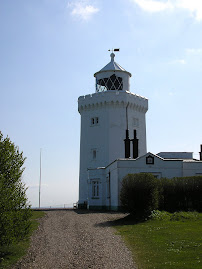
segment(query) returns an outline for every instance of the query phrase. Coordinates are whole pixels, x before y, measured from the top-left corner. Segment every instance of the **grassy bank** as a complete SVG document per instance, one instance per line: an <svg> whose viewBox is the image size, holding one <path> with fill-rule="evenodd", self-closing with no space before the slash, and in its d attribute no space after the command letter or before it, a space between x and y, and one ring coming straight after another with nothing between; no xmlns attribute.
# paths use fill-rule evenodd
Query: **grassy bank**
<svg viewBox="0 0 202 269"><path fill-rule="evenodd" d="M132 251L135 261L141 269L153 268L162 269L170 268L195 269L202 268L202 214L196 214L198 215L183 213L178 214L167 214L162 218L157 217L140 223L135 223L131 221L124 221L124 224L115 226L118 232L122 236L129 247Z"/></svg>
<svg viewBox="0 0 202 269"><path fill-rule="evenodd" d="M44 212L38 211L33 211L32 214L33 212L31 219L31 229L28 238L15 244L9 246L1 247L0 245L0 268L6 268L16 263L21 257L25 255L30 243L30 239L29 239L33 232L37 229L38 225L38 223L37 219L44 216Z"/></svg>

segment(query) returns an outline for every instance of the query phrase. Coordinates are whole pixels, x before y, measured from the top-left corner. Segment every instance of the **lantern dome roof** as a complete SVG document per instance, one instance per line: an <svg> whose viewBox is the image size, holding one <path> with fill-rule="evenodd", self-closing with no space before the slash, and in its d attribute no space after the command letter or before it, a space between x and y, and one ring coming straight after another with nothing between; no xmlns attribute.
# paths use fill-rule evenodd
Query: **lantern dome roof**
<svg viewBox="0 0 202 269"><path fill-rule="evenodd" d="M110 54L111 58L111 61L99 71L94 74L94 77L99 73L111 71L119 71L127 73L131 78L132 74L127 71L117 63L114 61L115 55L116 54L112 53Z"/></svg>

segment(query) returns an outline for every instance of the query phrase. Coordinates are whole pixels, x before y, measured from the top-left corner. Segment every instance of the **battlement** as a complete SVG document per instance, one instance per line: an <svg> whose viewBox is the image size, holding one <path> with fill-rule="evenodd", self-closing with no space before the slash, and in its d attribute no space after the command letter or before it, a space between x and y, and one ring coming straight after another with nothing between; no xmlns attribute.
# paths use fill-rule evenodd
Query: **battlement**
<svg viewBox="0 0 202 269"><path fill-rule="evenodd" d="M146 112L148 109L148 99L139 95L131 93L132 92L118 91L108 91L104 92L100 92L83 96L78 97L78 109L80 113L83 109L91 109L91 106L96 107L101 106L105 106L118 105L125 106L129 105L129 107L133 107L135 110L142 111Z"/></svg>

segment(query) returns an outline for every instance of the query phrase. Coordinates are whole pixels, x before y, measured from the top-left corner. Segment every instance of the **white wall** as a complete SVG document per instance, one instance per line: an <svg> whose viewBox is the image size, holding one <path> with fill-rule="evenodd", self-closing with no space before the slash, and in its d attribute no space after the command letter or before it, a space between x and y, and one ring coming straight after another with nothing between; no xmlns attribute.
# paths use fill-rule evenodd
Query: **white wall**
<svg viewBox="0 0 202 269"><path fill-rule="evenodd" d="M79 191L79 202L82 203L86 201L87 193L87 169L89 168L104 167L116 159L125 157L125 150L124 141L126 133L126 107L128 104L128 121L129 125L130 139L133 139L133 130L137 128L137 136L139 139L139 154L142 155L146 153L146 137L145 114L148 108L148 99L127 92L113 91L109 91L107 92L97 93L90 95L79 97L78 104L79 111L81 115L81 127L80 150L80 168ZM99 123L92 126L90 120L94 117L99 119ZM93 150L97 150L96 159L93 159ZM138 126L134 126L134 119L138 119Z"/></svg>
<svg viewBox="0 0 202 269"><path fill-rule="evenodd" d="M187 161L183 162L183 176L195 176L200 175L201 177L202 173L202 161Z"/></svg>
<svg viewBox="0 0 202 269"><path fill-rule="evenodd" d="M113 162L104 169L91 171L90 178L100 178L102 181L102 196L99 201L105 206L109 206L109 205L113 208L118 208L120 205L119 196L121 188L121 184L122 180L125 176L129 174L140 173L151 173L158 177L158 178L162 177L171 178L176 177L189 176L202 175L202 161L184 161L180 159L178 160L164 159L150 153L148 153L143 156L134 160L135 159L119 159ZM111 186L110 190L110 199L108 199L107 194L107 178L110 171L110 182ZM150 155L154 157L154 164L146 164L146 158ZM98 201L91 201L92 204L97 205L99 204Z"/></svg>

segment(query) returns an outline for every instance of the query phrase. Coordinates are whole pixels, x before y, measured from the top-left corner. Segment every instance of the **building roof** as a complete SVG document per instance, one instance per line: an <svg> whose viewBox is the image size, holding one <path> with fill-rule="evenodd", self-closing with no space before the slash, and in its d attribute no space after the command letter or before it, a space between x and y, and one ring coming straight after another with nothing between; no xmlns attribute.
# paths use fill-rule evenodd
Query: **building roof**
<svg viewBox="0 0 202 269"><path fill-rule="evenodd" d="M128 73L131 78L132 74L127 71L117 63L114 60L115 54L113 53L111 53L111 61L99 71L94 74L95 77L98 73L102 72L113 71L120 71Z"/></svg>
<svg viewBox="0 0 202 269"><path fill-rule="evenodd" d="M155 154L165 159L193 159L193 152L161 152L157 154Z"/></svg>

